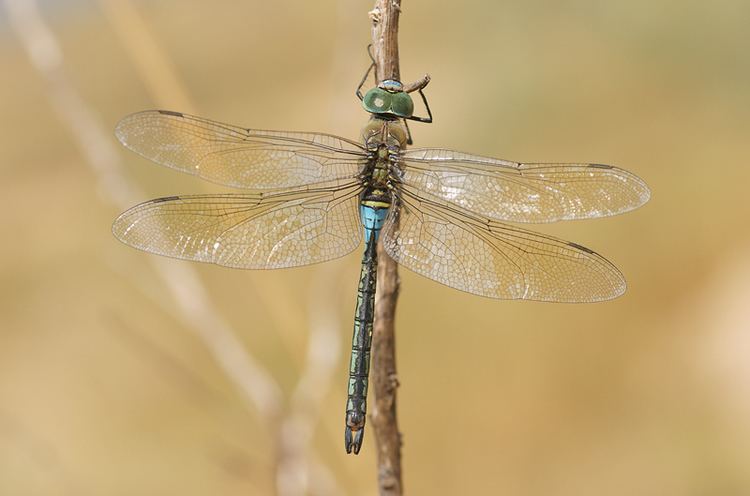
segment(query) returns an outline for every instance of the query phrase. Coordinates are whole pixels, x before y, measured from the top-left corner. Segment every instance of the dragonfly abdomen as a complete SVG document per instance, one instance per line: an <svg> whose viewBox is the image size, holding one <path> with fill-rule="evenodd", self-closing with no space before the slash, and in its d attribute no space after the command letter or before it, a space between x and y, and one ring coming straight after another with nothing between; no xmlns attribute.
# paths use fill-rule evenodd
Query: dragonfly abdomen
<svg viewBox="0 0 750 496"><path fill-rule="evenodd" d="M377 241L388 211L388 203L363 199L360 208L360 216L364 228L365 246L362 262L355 313L351 356L350 363L346 417L345 444L347 452L358 454L362 444L367 410L366 405L374 313L377 272Z"/></svg>

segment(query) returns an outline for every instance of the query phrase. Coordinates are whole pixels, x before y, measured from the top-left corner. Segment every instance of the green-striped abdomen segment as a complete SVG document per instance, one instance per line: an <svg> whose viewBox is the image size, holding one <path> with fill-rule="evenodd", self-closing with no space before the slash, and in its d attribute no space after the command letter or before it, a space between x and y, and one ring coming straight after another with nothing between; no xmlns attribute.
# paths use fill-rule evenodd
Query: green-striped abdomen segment
<svg viewBox="0 0 750 496"><path fill-rule="evenodd" d="M372 333L373 328L377 270L377 253L376 248L378 235L388 209L362 206L361 216L365 229L366 242L358 288L349 374L346 416L345 445L347 452L358 454L362 444L366 415L366 405Z"/></svg>

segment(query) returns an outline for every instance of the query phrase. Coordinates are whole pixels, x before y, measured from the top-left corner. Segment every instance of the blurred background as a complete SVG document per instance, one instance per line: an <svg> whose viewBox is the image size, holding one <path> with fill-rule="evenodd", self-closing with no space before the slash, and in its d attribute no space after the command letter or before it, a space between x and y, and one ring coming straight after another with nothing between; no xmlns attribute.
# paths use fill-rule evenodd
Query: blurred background
<svg viewBox="0 0 750 496"><path fill-rule="evenodd" d="M155 257L119 244L110 233L111 222L125 207L156 196L221 191L218 187L155 165L122 148L111 133L119 118L150 107L178 110L248 127L328 132L356 139L367 117L352 93L368 63L370 1L340 1L0 0L0 226L0 495L376 494L375 439L369 426L361 456L346 456L342 442L346 375L360 254L306 268L264 272L240 271ZM494 301L457 292L403 270L397 321L400 427L404 435L404 483L407 494L620 495L750 495L750 212L747 190L750 178L750 63L747 34L750 4L742 0L699 2L668 0L525 2L404 0L400 34L402 80L412 81L428 71L434 78L427 91L437 121L411 127L417 143L524 161L590 161L620 165L647 180L653 199L642 209L616 218L542 226L539 230L592 247L612 260L628 278L629 292L616 301L588 306Z"/></svg>

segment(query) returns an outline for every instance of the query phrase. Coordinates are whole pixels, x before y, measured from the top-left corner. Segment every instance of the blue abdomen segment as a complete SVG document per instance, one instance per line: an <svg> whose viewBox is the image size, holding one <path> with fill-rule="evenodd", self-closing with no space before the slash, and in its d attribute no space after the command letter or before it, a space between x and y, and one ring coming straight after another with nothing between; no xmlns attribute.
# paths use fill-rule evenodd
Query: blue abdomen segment
<svg viewBox="0 0 750 496"><path fill-rule="evenodd" d="M374 234L376 242L378 240L380 232L382 228L388 213L388 208L380 207L374 207L363 203L360 207L360 214L361 220L364 230L365 244L369 241L370 237Z"/></svg>

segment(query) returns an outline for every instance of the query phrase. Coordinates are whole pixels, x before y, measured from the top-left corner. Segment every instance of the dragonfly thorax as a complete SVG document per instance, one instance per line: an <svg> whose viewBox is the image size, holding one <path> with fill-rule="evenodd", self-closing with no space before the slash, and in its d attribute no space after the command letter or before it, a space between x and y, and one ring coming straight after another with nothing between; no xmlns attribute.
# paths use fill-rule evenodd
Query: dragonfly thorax
<svg viewBox="0 0 750 496"><path fill-rule="evenodd" d="M390 153L397 153L403 149L407 143L407 132L401 121L381 117L373 114L362 130L362 139L367 149L371 152L375 152L379 149L381 145L385 145Z"/></svg>

